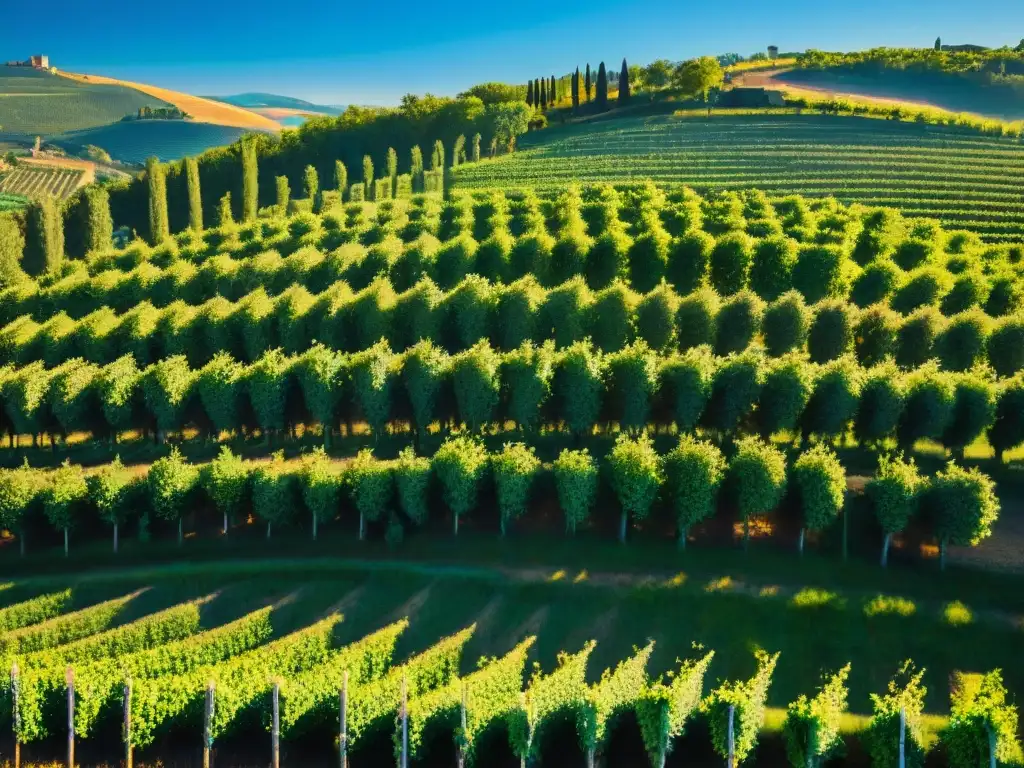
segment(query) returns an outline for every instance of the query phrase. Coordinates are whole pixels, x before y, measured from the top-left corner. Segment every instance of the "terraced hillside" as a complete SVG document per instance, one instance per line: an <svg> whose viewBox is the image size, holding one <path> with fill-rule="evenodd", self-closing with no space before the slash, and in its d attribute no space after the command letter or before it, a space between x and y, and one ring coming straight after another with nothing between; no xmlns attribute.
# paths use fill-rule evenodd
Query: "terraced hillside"
<svg viewBox="0 0 1024 768"><path fill-rule="evenodd" d="M75 168L44 166L34 166L23 163L0 177L0 192L32 198L39 198L47 195L60 199L68 198L81 186L85 183L85 171Z"/></svg>
<svg viewBox="0 0 1024 768"><path fill-rule="evenodd" d="M863 118L804 115L757 115L751 116L626 118L538 132L522 138L520 151L491 162L463 166L454 172L455 187L470 188L531 186L547 190L575 182L642 180L687 184L697 188L760 188L774 198L790 194L832 195L845 202L892 206L910 215L938 218L946 227L969 229L994 242L1024 241L1024 147L1019 142L941 127Z"/></svg>

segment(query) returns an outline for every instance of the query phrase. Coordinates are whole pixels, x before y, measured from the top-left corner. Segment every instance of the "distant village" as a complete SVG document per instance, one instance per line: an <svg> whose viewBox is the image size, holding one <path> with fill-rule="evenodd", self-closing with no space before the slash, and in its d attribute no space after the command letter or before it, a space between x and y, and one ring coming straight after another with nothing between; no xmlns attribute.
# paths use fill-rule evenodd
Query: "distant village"
<svg viewBox="0 0 1024 768"><path fill-rule="evenodd" d="M27 61L10 61L6 62L6 66L11 67L16 67L31 68L39 70L50 70L49 56L40 54L42 55L31 55Z"/></svg>

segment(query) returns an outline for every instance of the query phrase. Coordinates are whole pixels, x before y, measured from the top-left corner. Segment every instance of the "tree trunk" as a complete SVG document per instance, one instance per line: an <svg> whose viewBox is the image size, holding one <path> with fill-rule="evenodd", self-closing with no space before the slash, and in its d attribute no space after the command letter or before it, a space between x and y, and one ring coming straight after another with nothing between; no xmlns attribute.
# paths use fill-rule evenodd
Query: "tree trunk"
<svg viewBox="0 0 1024 768"><path fill-rule="evenodd" d="M66 525L63 530L64 542L64 554L67 558L69 554L69 533L68 528Z"/></svg>
<svg viewBox="0 0 1024 768"><path fill-rule="evenodd" d="M940 570L943 571L945 570L946 558L946 540L942 539L939 546L940 558Z"/></svg>
<svg viewBox="0 0 1024 768"><path fill-rule="evenodd" d="M359 533L358 535L359 541L363 541L365 537L365 518L364 513L360 510L359 525Z"/></svg>
<svg viewBox="0 0 1024 768"><path fill-rule="evenodd" d="M507 531L507 523L505 518L502 514L500 521L500 533L501 537L505 538Z"/></svg>
<svg viewBox="0 0 1024 768"><path fill-rule="evenodd" d="M881 567L887 567L892 534L887 532L884 536L881 557Z"/></svg>
<svg viewBox="0 0 1024 768"><path fill-rule="evenodd" d="M312 537L314 541L317 540L318 532L318 515L314 513L312 523Z"/></svg>
<svg viewBox="0 0 1024 768"><path fill-rule="evenodd" d="M268 521L267 525L266 536L267 540L271 540L271 529L272 523Z"/></svg>
<svg viewBox="0 0 1024 768"><path fill-rule="evenodd" d="M222 531L223 535L227 535L228 531L228 514L224 511L223 516Z"/></svg>
<svg viewBox="0 0 1024 768"><path fill-rule="evenodd" d="M628 523L628 512L624 509L621 514L620 523L619 540L621 544L626 544L626 539Z"/></svg>
<svg viewBox="0 0 1024 768"><path fill-rule="evenodd" d="M454 535L457 536L459 528L459 517L458 513L453 513L454 521Z"/></svg>
<svg viewBox="0 0 1024 768"><path fill-rule="evenodd" d="M178 545L182 547L183 541L183 518L179 516L178 525Z"/></svg>
<svg viewBox="0 0 1024 768"><path fill-rule="evenodd" d="M684 525L685 526L680 526L678 541L678 547L681 551L686 549L688 532L688 527Z"/></svg>
<svg viewBox="0 0 1024 768"><path fill-rule="evenodd" d="M113 526L113 550L114 554L118 554L118 548L119 538L118 540L119 528L118 523L115 522Z"/></svg>
<svg viewBox="0 0 1024 768"><path fill-rule="evenodd" d="M798 547L799 555L802 557L804 553L805 543L805 537L806 529L801 527L799 534Z"/></svg>

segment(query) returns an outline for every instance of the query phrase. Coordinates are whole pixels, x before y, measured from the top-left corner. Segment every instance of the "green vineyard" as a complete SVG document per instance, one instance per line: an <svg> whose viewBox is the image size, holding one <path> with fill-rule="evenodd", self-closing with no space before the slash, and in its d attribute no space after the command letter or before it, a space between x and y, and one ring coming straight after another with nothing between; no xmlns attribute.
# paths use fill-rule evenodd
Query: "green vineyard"
<svg viewBox="0 0 1024 768"><path fill-rule="evenodd" d="M65 199L74 194L85 181L84 172L80 169L37 166L22 164L0 177L0 193L31 198L37 198L49 195L58 199Z"/></svg>
<svg viewBox="0 0 1024 768"><path fill-rule="evenodd" d="M523 139L522 151L485 163L464 166L453 173L456 188L561 187L574 183L643 180L690 185L699 189L763 189L772 199L788 195L833 196L842 201L897 207L908 215L936 218L949 228L972 230L992 242L1018 242L1024 238L1024 198L1021 193L1024 153L1019 141L978 135L949 128L862 118L807 115L627 118L536 133Z"/></svg>

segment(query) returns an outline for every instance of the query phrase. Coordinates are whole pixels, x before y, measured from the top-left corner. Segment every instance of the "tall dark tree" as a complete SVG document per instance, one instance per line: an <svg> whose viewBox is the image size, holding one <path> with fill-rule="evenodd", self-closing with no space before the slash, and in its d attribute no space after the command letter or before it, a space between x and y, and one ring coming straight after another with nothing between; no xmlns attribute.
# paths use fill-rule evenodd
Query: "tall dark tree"
<svg viewBox="0 0 1024 768"><path fill-rule="evenodd" d="M258 176L257 155L255 143L250 137L246 137L241 144L241 153L243 180L242 221L252 221L257 218L258 208Z"/></svg>
<svg viewBox="0 0 1024 768"><path fill-rule="evenodd" d="M203 218L198 160L194 157L188 157L185 161L187 188L189 204L189 227L195 232L201 232L203 228Z"/></svg>
<svg viewBox="0 0 1024 768"><path fill-rule="evenodd" d="M534 94L533 89L533 80L528 81L527 88L526 102L530 107L534 106L535 102Z"/></svg>
<svg viewBox="0 0 1024 768"><path fill-rule="evenodd" d="M156 157L149 157L146 164L149 195L149 209L150 243L156 245L170 238L169 225L165 168L161 165Z"/></svg>
<svg viewBox="0 0 1024 768"><path fill-rule="evenodd" d="M585 81L585 87L584 102L589 103L591 96L591 91L592 85L590 65L589 66L589 62L586 66Z"/></svg>
<svg viewBox="0 0 1024 768"><path fill-rule="evenodd" d="M22 264L23 270L29 275L35 277L58 270L62 265L64 254L64 245L63 222L60 207L54 199L47 195L30 206L27 213L26 226L26 246Z"/></svg>
<svg viewBox="0 0 1024 768"><path fill-rule="evenodd" d="M598 111L606 111L608 107L608 85L607 74L604 62L602 61L599 66L596 87L596 103Z"/></svg>
<svg viewBox="0 0 1024 768"><path fill-rule="evenodd" d="M625 57L623 60L618 83L619 88L618 93L618 101L620 106L627 104L631 96L631 89L629 77L629 70Z"/></svg>
<svg viewBox="0 0 1024 768"><path fill-rule="evenodd" d="M546 78L541 80L540 86L541 92L540 100L542 109L546 109L548 105L547 83Z"/></svg>
<svg viewBox="0 0 1024 768"><path fill-rule="evenodd" d="M21 267L21 261L25 252L25 238L17 221L11 216L0 216L0 289L5 288L25 280L25 276Z"/></svg>
<svg viewBox="0 0 1024 768"><path fill-rule="evenodd" d="M549 92L549 102L552 106L556 104L558 100L557 89L557 82L553 74L550 79Z"/></svg>
<svg viewBox="0 0 1024 768"><path fill-rule="evenodd" d="M410 151L410 174L412 178L413 191L417 192L422 191L423 185L423 175L424 167L422 150L418 145L414 145Z"/></svg>
<svg viewBox="0 0 1024 768"><path fill-rule="evenodd" d="M578 109L580 102L580 71L578 66L572 76L571 87L571 93L572 105L574 109Z"/></svg>
<svg viewBox="0 0 1024 768"><path fill-rule="evenodd" d="M941 43L941 37L937 37L935 41L934 48L934 50L939 51L941 51L942 44Z"/></svg>
<svg viewBox="0 0 1024 768"><path fill-rule="evenodd" d="M339 159L335 161L335 188L339 193L340 199L344 199L347 193L348 187L348 173L346 165Z"/></svg>
<svg viewBox="0 0 1024 768"><path fill-rule="evenodd" d="M113 225L107 188L103 186L91 185L84 191L84 198L86 223L85 234L87 251L98 251L108 249L112 246Z"/></svg>

